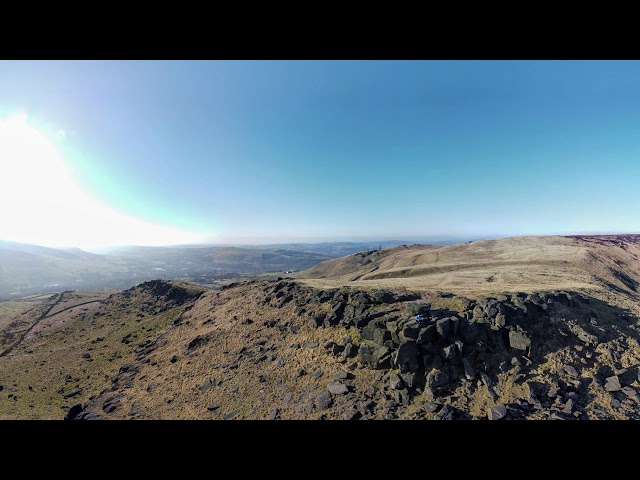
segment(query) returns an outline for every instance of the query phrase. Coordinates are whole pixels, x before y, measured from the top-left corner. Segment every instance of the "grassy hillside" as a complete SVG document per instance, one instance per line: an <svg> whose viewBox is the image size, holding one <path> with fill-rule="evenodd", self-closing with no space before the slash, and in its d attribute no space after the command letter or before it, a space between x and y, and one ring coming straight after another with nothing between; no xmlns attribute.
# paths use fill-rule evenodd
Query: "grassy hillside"
<svg viewBox="0 0 640 480"><path fill-rule="evenodd" d="M640 306L636 289L638 244L635 236L610 237L550 237L516 238L443 247L410 246L367 252L323 263L299 276L333 277L241 282L215 292L182 282L152 281L122 292L67 293L0 303L0 418L157 419L598 419L640 419ZM450 275L450 284L429 284L443 275ZM482 276L494 273L491 282ZM396 289L384 286L395 281Z"/></svg>
<svg viewBox="0 0 640 480"><path fill-rule="evenodd" d="M362 287L399 288L403 287L426 290L441 290L472 294L495 293L506 291L526 291L567 289L611 291L617 289L636 299L640 275L640 236L629 235L622 237L591 236L579 237L516 237L436 247L415 246L399 247L381 251L358 254L339 259L329 260L296 275L310 285L335 287L346 284Z"/></svg>
<svg viewBox="0 0 640 480"><path fill-rule="evenodd" d="M35 325L24 339L10 353L0 352L0 419L20 418L31 419L62 419L73 403L87 401L111 384L110 380L124 364L134 362L141 351L147 351L151 346L147 341L179 318L192 301L205 291L189 284L177 283L169 285L151 282L139 288L112 295L92 293L86 294L62 294L62 302L56 303L60 294L42 302L36 313L21 318L23 324L22 331L31 326L53 303L56 307ZM6 333L14 334L12 340L18 339L14 329L9 329L9 323L0 321L0 338Z"/></svg>

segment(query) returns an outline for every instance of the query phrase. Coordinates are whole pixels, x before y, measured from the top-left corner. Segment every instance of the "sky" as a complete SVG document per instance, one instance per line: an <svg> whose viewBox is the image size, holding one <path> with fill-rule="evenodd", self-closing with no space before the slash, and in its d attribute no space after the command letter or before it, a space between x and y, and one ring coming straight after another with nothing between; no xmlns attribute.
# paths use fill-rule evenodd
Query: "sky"
<svg viewBox="0 0 640 480"><path fill-rule="evenodd" d="M513 236L519 235L640 232L640 197L637 193L640 166L640 61L0 61L0 239L52 246L91 248L125 244L156 245L188 243L258 243Z"/></svg>

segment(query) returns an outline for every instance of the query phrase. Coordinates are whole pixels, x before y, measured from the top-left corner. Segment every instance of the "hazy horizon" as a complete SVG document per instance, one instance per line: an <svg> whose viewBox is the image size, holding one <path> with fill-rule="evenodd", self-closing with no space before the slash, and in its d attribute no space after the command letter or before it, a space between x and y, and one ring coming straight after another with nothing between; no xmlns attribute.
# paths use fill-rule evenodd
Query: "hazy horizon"
<svg viewBox="0 0 640 480"><path fill-rule="evenodd" d="M528 235L640 232L639 200L635 194L640 139L635 128L640 97L640 62L629 61L0 61L0 202L3 206L0 239L46 246L95 250L109 246L138 245L311 243L368 239L487 238Z"/></svg>
<svg viewBox="0 0 640 480"><path fill-rule="evenodd" d="M106 250L117 248L140 247L160 248L165 247L169 248L174 247L258 247L263 246L307 244L314 245L340 243L383 243L387 242L434 243L453 243L474 240L482 240L502 238L506 236L498 236L474 237L451 237L447 236L435 237L415 237L409 236L405 237L371 238L358 238L316 239L310 238L288 239L270 239L254 240L247 238L239 238L227 241L209 241L205 239L201 242L193 243L181 243L161 245L127 244L115 244L92 248L82 248L76 245L59 245L53 244L20 242L9 239L0 238L0 242L19 243L57 249L69 249L78 248L90 252Z"/></svg>
<svg viewBox="0 0 640 480"><path fill-rule="evenodd" d="M496 235L455 237L451 236L424 237L408 236L400 236L384 238L345 238L311 239L307 238L295 239L272 240L252 241L248 238L239 238L235 241L209 241L205 240L195 243L182 243L159 245L129 244L115 244L89 248L84 248L74 245L57 245L41 243L33 243L21 242L9 239L0 238L0 242L24 244L56 249L79 249L89 252L100 252L122 248L169 248L192 247L266 247L282 245L315 245L349 243L355 244L364 243L374 244L378 243L450 245L472 241L495 240L517 237L575 236L608 235L640 235L640 233L632 231L625 232L619 231L576 231L574 232L551 233L524 235Z"/></svg>

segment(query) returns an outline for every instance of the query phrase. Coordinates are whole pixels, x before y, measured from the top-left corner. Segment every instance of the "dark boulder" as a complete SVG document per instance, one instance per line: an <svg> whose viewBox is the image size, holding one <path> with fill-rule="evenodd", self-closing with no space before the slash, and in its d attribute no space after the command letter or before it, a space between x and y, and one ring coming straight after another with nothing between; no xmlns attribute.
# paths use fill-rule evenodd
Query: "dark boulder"
<svg viewBox="0 0 640 480"><path fill-rule="evenodd" d="M622 393L623 393L628 397L636 401L636 402L640 401L640 399L635 389L627 386L622 388Z"/></svg>
<svg viewBox="0 0 640 480"><path fill-rule="evenodd" d="M412 319L405 323L402 329L402 333L399 337L401 341L414 340L418 339L419 332L421 327L416 320Z"/></svg>
<svg viewBox="0 0 640 480"><path fill-rule="evenodd" d="M73 397L81 394L82 390L77 388L72 390L68 393L64 395L64 397L65 399Z"/></svg>
<svg viewBox="0 0 640 480"><path fill-rule="evenodd" d="M616 375L617 375L622 386L629 386L632 382L636 381L640 381L638 367L631 367L616 371Z"/></svg>
<svg viewBox="0 0 640 480"><path fill-rule="evenodd" d="M122 397L122 393L117 395L113 396L106 399L104 403L102 408L105 413L111 413L117 409L121 407L121 403L120 398Z"/></svg>
<svg viewBox="0 0 640 480"><path fill-rule="evenodd" d="M232 412L225 415L224 415L223 419L226 420L233 420L240 412L240 410L236 410Z"/></svg>
<svg viewBox="0 0 640 480"><path fill-rule="evenodd" d="M345 349L346 348L342 346L335 343L334 343L332 347L332 352L334 356L338 356L338 355L342 354Z"/></svg>
<svg viewBox="0 0 640 480"><path fill-rule="evenodd" d="M448 361L452 364L459 363L461 356L461 352L459 348L458 344L455 343L448 346L443 349L443 358Z"/></svg>
<svg viewBox="0 0 640 480"><path fill-rule="evenodd" d="M189 353L195 349L204 345L210 340L209 336L204 336L198 335L188 343L187 348L187 353Z"/></svg>
<svg viewBox="0 0 640 480"><path fill-rule="evenodd" d="M340 318L334 313L332 312L327 315L326 316L323 322L323 325L328 328L329 327L334 327L338 325L340 320Z"/></svg>
<svg viewBox="0 0 640 480"><path fill-rule="evenodd" d="M401 372L414 372L418 370L420 366L420 357L418 345L414 342L410 341L404 343L399 346L394 362L399 367Z"/></svg>
<svg viewBox="0 0 640 480"><path fill-rule="evenodd" d="M425 302L418 301L412 302L405 305L405 310L408 315L412 316L421 315L425 316L429 316L430 314L431 305Z"/></svg>
<svg viewBox="0 0 640 480"><path fill-rule="evenodd" d="M399 293L394 295L396 303L397 302L407 302L415 300L419 300L421 297L420 293L414 292L405 292L403 293Z"/></svg>
<svg viewBox="0 0 640 480"><path fill-rule="evenodd" d="M464 370L465 378L468 380L474 380L476 377L475 373L470 362L467 358L463 358L462 361Z"/></svg>
<svg viewBox="0 0 640 480"><path fill-rule="evenodd" d="M387 345L390 341L392 344L392 336L390 331L385 328L378 328L374 330L372 340L376 343L380 345Z"/></svg>
<svg viewBox="0 0 640 480"><path fill-rule="evenodd" d="M343 314L342 317L342 321L345 322L347 320L353 319L356 315L356 307L355 305L347 304L344 308Z"/></svg>
<svg viewBox="0 0 640 480"><path fill-rule="evenodd" d="M499 312L495 305L487 305L486 314L486 316L490 319L492 319L496 317L496 316Z"/></svg>
<svg viewBox="0 0 640 480"><path fill-rule="evenodd" d="M559 303L563 305L568 307L572 307L573 305L573 299L572 295L567 292L559 292L554 296L554 300Z"/></svg>
<svg viewBox="0 0 640 480"><path fill-rule="evenodd" d="M450 322L450 324L451 334L455 336L459 333L460 320L461 319L456 316L451 316L450 318L449 316Z"/></svg>
<svg viewBox="0 0 640 480"><path fill-rule="evenodd" d="M426 376L426 386L434 392L439 389L445 387L449 384L449 376L447 368L437 369L433 368Z"/></svg>
<svg viewBox="0 0 640 480"><path fill-rule="evenodd" d="M84 420L88 421L95 420L102 420L103 418L102 416L94 412L86 411L88 410L84 410L79 413L75 419L76 420Z"/></svg>
<svg viewBox="0 0 640 480"><path fill-rule="evenodd" d="M398 323L399 322L395 320L391 320L386 322L386 328L390 331L391 335L391 343L397 346L401 343L398 333L399 328Z"/></svg>
<svg viewBox="0 0 640 480"><path fill-rule="evenodd" d="M360 358L362 364L374 369L381 369L390 368L391 354L389 348L382 346L370 346L362 343L358 351Z"/></svg>
<svg viewBox="0 0 640 480"><path fill-rule="evenodd" d="M71 407L67 413L64 418L64 420L75 420L78 416L83 410L83 408L82 404L76 404Z"/></svg>
<svg viewBox="0 0 640 480"><path fill-rule="evenodd" d="M376 291L371 294L373 302L380 304L388 304L395 303L396 299L393 294L387 291Z"/></svg>
<svg viewBox="0 0 640 480"><path fill-rule="evenodd" d="M388 331L384 319L377 319L367 324L362 330L362 338L373 341L380 345L391 338L391 332Z"/></svg>
<svg viewBox="0 0 640 480"><path fill-rule="evenodd" d="M347 304L341 301L337 301L332 307L331 313L335 315L338 319L341 319L344 313L345 307L346 309Z"/></svg>
<svg viewBox="0 0 640 480"><path fill-rule="evenodd" d="M206 379L202 386L201 387L201 392L204 393L210 389L213 385L213 383L211 379Z"/></svg>
<svg viewBox="0 0 640 480"><path fill-rule="evenodd" d="M483 384L490 388L493 386L493 383L489 376L484 372L480 372L480 377Z"/></svg>
<svg viewBox="0 0 640 480"><path fill-rule="evenodd" d="M347 343L344 348L343 355L344 358L352 358L356 356L358 352L358 351L357 347L353 344L351 343Z"/></svg>
<svg viewBox="0 0 640 480"><path fill-rule="evenodd" d="M436 327L433 323L421 328L417 337L417 343L420 345L430 342L436 338Z"/></svg>
<svg viewBox="0 0 640 480"><path fill-rule="evenodd" d="M320 313L312 316L313 325L317 327L319 327L323 326L326 317L326 313Z"/></svg>
<svg viewBox="0 0 640 480"><path fill-rule="evenodd" d="M588 346L593 346L598 345L599 342L598 337L588 332L582 327L578 325L573 324L569 324L569 328L572 333L577 336L577 338Z"/></svg>
<svg viewBox="0 0 640 480"><path fill-rule="evenodd" d="M373 334L376 329L386 329L385 322L380 317L375 319L371 319L367 324L362 325L361 329L361 334L362 338L369 340L373 340Z"/></svg>
<svg viewBox="0 0 640 480"><path fill-rule="evenodd" d="M449 405L444 405L441 410L437 413L435 418L438 420L453 420L455 419L456 411Z"/></svg>
<svg viewBox="0 0 640 480"><path fill-rule="evenodd" d="M436 321L436 330L439 336L443 338L448 338L451 333L451 318L444 318Z"/></svg>
<svg viewBox="0 0 640 480"><path fill-rule="evenodd" d="M351 294L350 299L349 298L350 303L358 305L368 305L373 303L373 300L364 292L360 291L356 291Z"/></svg>

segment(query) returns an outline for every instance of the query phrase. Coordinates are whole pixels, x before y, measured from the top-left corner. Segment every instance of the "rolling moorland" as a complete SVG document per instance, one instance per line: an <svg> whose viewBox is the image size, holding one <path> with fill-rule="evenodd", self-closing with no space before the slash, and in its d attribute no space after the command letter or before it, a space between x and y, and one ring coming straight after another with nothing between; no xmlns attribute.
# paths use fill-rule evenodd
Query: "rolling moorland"
<svg viewBox="0 0 640 480"><path fill-rule="evenodd" d="M157 279L123 290L55 293L0 302L0 419L99 419L531 419L579 420L639 418L640 314L640 235L519 237L442 246L418 245L369 250L325 261L305 270L273 279L236 281L217 291L194 283Z"/></svg>

